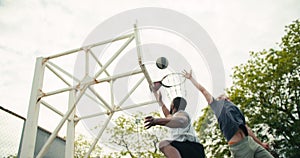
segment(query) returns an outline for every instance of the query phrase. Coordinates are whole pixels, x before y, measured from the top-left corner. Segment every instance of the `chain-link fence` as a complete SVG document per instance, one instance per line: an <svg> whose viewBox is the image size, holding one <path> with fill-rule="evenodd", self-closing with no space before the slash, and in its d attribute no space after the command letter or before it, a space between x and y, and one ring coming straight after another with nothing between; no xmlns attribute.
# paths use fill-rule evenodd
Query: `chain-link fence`
<svg viewBox="0 0 300 158"><path fill-rule="evenodd" d="M0 141L0 157L3 158L12 157L16 157L19 149L22 133L24 122L26 120L22 117L0 106L0 136L1 134Z"/></svg>
<svg viewBox="0 0 300 158"><path fill-rule="evenodd" d="M22 138L23 128L26 121L26 119L16 114L15 113L0 106L0 158L12 158L19 157L18 153L21 148L20 147ZM64 158L65 148L65 143L66 143L64 139L59 137L56 137L45 156L44 157L53 158L51 157L60 158ZM50 137L51 133L48 131L40 127L38 127L35 146L34 157L38 154L41 149L41 147L45 144L46 140Z"/></svg>

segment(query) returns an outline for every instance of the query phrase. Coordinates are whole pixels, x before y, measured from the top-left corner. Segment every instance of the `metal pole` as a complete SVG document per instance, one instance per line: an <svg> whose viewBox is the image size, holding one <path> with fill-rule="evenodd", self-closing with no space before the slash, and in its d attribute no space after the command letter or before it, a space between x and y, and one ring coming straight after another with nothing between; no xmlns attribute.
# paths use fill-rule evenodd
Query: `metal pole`
<svg viewBox="0 0 300 158"><path fill-rule="evenodd" d="M76 110L74 107L70 115L67 125L66 145L65 152L65 157L68 158L72 158L74 157L75 143L74 145L75 135L75 130L76 122L74 120L75 116L75 112ZM68 106L69 110L71 109L75 102L75 90L73 90L69 92L69 104Z"/></svg>
<svg viewBox="0 0 300 158"><path fill-rule="evenodd" d="M141 45L141 44L138 31L137 24L135 24L134 27L134 31L136 42L137 52L138 58L138 62L145 76L148 83L151 87L152 89L153 85L153 84L150 77L148 72L145 66L142 61Z"/></svg>
<svg viewBox="0 0 300 158"><path fill-rule="evenodd" d="M28 111L27 116L27 121L26 119L24 134L22 142L20 157L25 158L33 158L34 154L36 138L38 124L38 120L40 107L40 102L38 102L41 88L42 88L44 75L45 65L43 62L45 60L41 57L40 57L36 59L36 60L34 76L33 80L31 93Z"/></svg>

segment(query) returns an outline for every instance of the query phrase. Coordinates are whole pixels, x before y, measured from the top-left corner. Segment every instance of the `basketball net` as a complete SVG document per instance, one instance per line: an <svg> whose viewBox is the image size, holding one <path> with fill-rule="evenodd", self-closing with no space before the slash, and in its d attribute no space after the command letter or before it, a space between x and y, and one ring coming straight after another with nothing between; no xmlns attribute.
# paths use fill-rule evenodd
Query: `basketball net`
<svg viewBox="0 0 300 158"><path fill-rule="evenodd" d="M170 87L164 87L164 89L166 93L169 100L171 101L175 98L177 97L181 97L186 98L186 93L187 95L185 84L185 82L182 82L181 84ZM174 81L178 79L174 78Z"/></svg>

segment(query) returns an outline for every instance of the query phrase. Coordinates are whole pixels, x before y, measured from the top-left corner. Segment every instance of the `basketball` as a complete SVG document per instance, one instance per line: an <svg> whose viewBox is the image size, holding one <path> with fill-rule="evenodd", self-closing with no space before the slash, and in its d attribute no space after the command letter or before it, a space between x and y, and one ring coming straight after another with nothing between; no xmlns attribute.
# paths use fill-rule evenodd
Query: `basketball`
<svg viewBox="0 0 300 158"><path fill-rule="evenodd" d="M168 64L168 62L167 58L163 57L159 57L156 61L156 65L159 69L163 69L167 68Z"/></svg>

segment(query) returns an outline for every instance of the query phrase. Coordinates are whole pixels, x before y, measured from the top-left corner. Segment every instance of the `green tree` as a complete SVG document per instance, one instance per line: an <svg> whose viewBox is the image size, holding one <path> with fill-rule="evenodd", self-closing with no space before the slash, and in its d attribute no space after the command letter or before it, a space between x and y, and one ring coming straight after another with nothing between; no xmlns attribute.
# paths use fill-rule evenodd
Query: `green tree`
<svg viewBox="0 0 300 158"><path fill-rule="evenodd" d="M260 138L265 141L267 140L266 133L271 134L274 140L273 143L274 150L282 156L291 157L300 157L300 124L299 120L300 114L300 52L300 24L299 20L297 20L285 28L286 33L279 45L279 49L275 49L265 50L257 53L251 52L251 59L245 64L243 64L234 68L233 81L233 86L228 91L229 94L232 100L240 105L248 119L248 123L251 127L255 128Z"/></svg>
<svg viewBox="0 0 300 158"><path fill-rule="evenodd" d="M121 157L127 155L133 158L156 158L163 157L162 153L159 151L158 146L159 141L167 137L167 129L163 127L159 126L146 130L145 130L144 126L143 121L144 114L139 113L131 117L119 116L115 121L116 126L109 130L112 136L109 142L119 147L120 147L121 152L112 153L109 157ZM152 116L160 117L158 113L154 113Z"/></svg>
<svg viewBox="0 0 300 158"><path fill-rule="evenodd" d="M250 52L250 59L244 64L234 67L234 72L232 76L233 82L233 86L227 89L230 99L242 110L246 117L247 123L262 141L271 142L272 148L272 154L276 157L300 157L300 123L299 119L300 115L300 53L300 23L297 19L293 23L286 27L285 34L277 49L264 50L260 52ZM195 122L196 129L201 141L204 145L206 149L206 153L212 157L229 157L230 153L227 145L217 125L217 121L209 107L203 110L204 115Z"/></svg>
<svg viewBox="0 0 300 158"><path fill-rule="evenodd" d="M91 140L80 134L81 135L76 136L75 140L74 144L75 142L75 150L74 157L76 158L80 158L84 157L86 153L87 153L89 149L92 144L92 140ZM90 157L96 157L100 155L102 151L101 147L98 145L96 145L94 149L90 155Z"/></svg>

